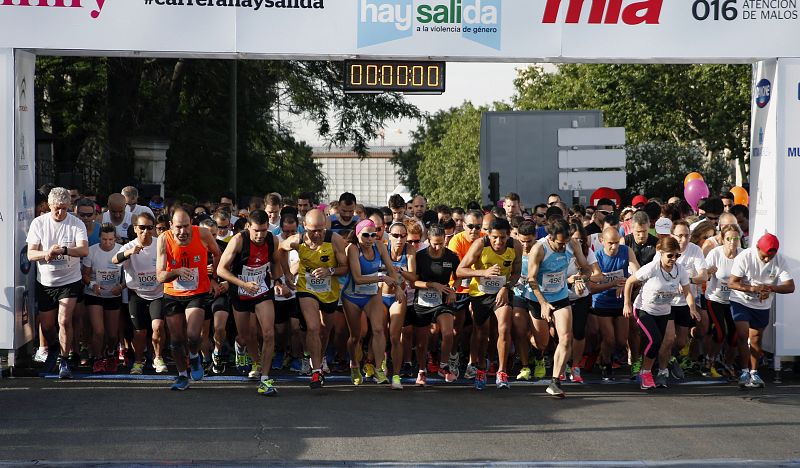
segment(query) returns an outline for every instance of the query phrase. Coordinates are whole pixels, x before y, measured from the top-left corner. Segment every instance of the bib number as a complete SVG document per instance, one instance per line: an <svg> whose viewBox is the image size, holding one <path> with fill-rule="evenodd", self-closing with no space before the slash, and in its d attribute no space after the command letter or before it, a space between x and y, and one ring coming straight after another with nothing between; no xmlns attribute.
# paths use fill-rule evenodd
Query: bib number
<svg viewBox="0 0 800 468"><path fill-rule="evenodd" d="M157 289L158 284L155 271L150 272L138 272L137 277L139 284L139 289L142 291L152 291Z"/></svg>
<svg viewBox="0 0 800 468"><path fill-rule="evenodd" d="M562 272L552 272L543 274L542 291L544 293L549 293L551 294L560 292L563 290L565 283L565 274L562 270Z"/></svg>
<svg viewBox="0 0 800 468"><path fill-rule="evenodd" d="M173 281L173 286L176 291L194 291L198 289L199 285L199 272L198 268L191 268L188 274L184 276L180 276Z"/></svg>
<svg viewBox="0 0 800 468"><path fill-rule="evenodd" d="M68 268L68 258L63 255L58 255L49 262L49 264L53 270L58 271L63 270Z"/></svg>
<svg viewBox="0 0 800 468"><path fill-rule="evenodd" d="M103 289L110 289L115 285L119 284L119 270L99 270L99 269L95 271L96 283Z"/></svg>
<svg viewBox="0 0 800 468"><path fill-rule="evenodd" d="M242 271L238 278L247 283L253 282L259 285L258 291L254 294L249 292L244 288L240 287L238 289L239 296L243 298L253 298L261 296L269 291L271 284L267 284L267 280L269 273L269 264L256 268L245 266L242 267Z"/></svg>
<svg viewBox="0 0 800 468"><path fill-rule="evenodd" d="M673 299L676 295L673 291L658 291L655 295L653 300L654 304L659 305L667 305L671 303Z"/></svg>
<svg viewBox="0 0 800 468"><path fill-rule="evenodd" d="M499 276L490 276L488 277L481 277L479 280L479 291L485 294L492 295L497 294L503 286L505 282L505 277Z"/></svg>
<svg viewBox="0 0 800 468"><path fill-rule="evenodd" d="M422 289L418 291L417 304L423 307L431 308L441 306L442 304L442 294L435 289Z"/></svg>
<svg viewBox="0 0 800 468"><path fill-rule="evenodd" d="M616 282L621 279L624 279L624 273L622 269L611 272L605 274L605 283L608 284Z"/></svg>
<svg viewBox="0 0 800 468"><path fill-rule="evenodd" d="M317 278L314 277L310 274L306 274L306 285L309 291L320 294L327 293L331 292L331 277Z"/></svg>
<svg viewBox="0 0 800 468"><path fill-rule="evenodd" d="M378 283L372 283L368 284L354 284L354 290L355 294L360 295L376 295L378 292ZM376 273L365 275L361 275L367 277L376 277L380 274L376 272Z"/></svg>

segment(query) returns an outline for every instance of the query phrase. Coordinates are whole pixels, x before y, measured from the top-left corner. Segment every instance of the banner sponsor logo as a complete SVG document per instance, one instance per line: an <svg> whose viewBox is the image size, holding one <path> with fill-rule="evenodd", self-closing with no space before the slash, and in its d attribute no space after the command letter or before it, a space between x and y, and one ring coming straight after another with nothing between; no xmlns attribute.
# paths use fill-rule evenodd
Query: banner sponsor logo
<svg viewBox="0 0 800 468"><path fill-rule="evenodd" d="M765 108L769 103L771 98L772 88L771 82L765 78L760 80L756 86L755 93L754 92L757 107L761 109Z"/></svg>
<svg viewBox="0 0 800 468"><path fill-rule="evenodd" d="M107 0L0 0L0 6L35 7L66 8L84 8L88 4L90 8L94 7L90 12L91 19L98 19Z"/></svg>
<svg viewBox="0 0 800 468"><path fill-rule="evenodd" d="M584 0L547 0L545 7L542 23L551 24L558 22L558 17L562 6L566 7L565 23L572 24L580 23L585 9L585 4L589 5L587 24L617 24L621 22L628 25L651 24L659 24L661 12L664 0L625 1L621 0L592 0L588 3Z"/></svg>
<svg viewBox="0 0 800 468"><path fill-rule="evenodd" d="M459 35L465 39L496 49L500 51L502 34L501 27L502 0L429 0L425 1L403 0L358 0L358 47L361 48L412 37L419 34L432 35L446 34Z"/></svg>

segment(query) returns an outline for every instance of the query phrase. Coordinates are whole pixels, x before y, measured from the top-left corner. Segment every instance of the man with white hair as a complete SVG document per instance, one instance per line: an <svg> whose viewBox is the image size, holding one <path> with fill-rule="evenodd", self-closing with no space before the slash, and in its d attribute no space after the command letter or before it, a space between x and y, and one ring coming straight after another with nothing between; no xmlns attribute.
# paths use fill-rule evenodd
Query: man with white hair
<svg viewBox="0 0 800 468"><path fill-rule="evenodd" d="M88 256L88 238L86 228L78 217L67 215L72 203L69 191L62 187L55 187L49 192L48 199L49 213L45 213L34 219L27 235L27 254L29 261L37 263L37 274L36 295L42 331L50 348L45 365L45 372L51 372L55 365L57 356L55 344L60 341L60 352L61 360L58 378L72 378L67 359L73 343L73 313L83 286L79 257ZM56 324L57 318L60 331Z"/></svg>
<svg viewBox="0 0 800 468"><path fill-rule="evenodd" d="M138 215L144 212L150 214L155 218L153 211L147 206L139 205L138 203L139 193L137 188L132 186L126 186L121 190L121 194L125 197L125 202L126 204L125 211L131 214L133 219L137 219Z"/></svg>

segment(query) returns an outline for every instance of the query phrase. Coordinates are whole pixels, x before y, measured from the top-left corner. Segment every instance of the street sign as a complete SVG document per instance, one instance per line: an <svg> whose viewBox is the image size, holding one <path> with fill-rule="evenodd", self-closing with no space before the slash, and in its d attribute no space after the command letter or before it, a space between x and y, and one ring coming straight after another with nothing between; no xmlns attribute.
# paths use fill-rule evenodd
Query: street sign
<svg viewBox="0 0 800 468"><path fill-rule="evenodd" d="M559 169L599 168L622 168L626 166L626 154L625 150L619 149L613 149L609 150L560 150L558 154Z"/></svg>
<svg viewBox="0 0 800 468"><path fill-rule="evenodd" d="M625 127L600 127L590 128L563 128L558 130L558 145L562 147L597 146L621 146L625 144Z"/></svg>
<svg viewBox="0 0 800 468"><path fill-rule="evenodd" d="M622 189L626 188L626 171L585 171L583 172L563 172L559 173L559 188L562 190L593 190L602 187L607 187L617 189Z"/></svg>

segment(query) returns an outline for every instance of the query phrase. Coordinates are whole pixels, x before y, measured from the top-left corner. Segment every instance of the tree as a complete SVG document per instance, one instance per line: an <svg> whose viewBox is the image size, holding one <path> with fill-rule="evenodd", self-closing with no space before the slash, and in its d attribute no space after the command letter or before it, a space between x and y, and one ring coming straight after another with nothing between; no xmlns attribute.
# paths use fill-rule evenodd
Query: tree
<svg viewBox="0 0 800 468"><path fill-rule="evenodd" d="M408 150L399 150L393 151L392 161L397 167L401 183L413 194L427 195L421 190L418 172L419 166L423 159L421 151L422 146L426 142L433 146L438 146L446 132L449 117L455 112L455 107L449 110L441 110L432 115L426 115L423 121L416 130L411 132L411 144Z"/></svg>
<svg viewBox="0 0 800 468"><path fill-rule="evenodd" d="M514 107L519 110L602 109L607 126L626 126L629 144L671 141L680 146L695 145L707 156L703 165L693 169L717 171L709 164L724 164L724 159L716 156L723 153L726 158L739 160L745 178L749 155L750 89L751 71L748 65L624 65L602 64L567 64L558 66L558 73L545 73L541 67L531 67L521 72L515 83L517 94L514 98Z"/></svg>

